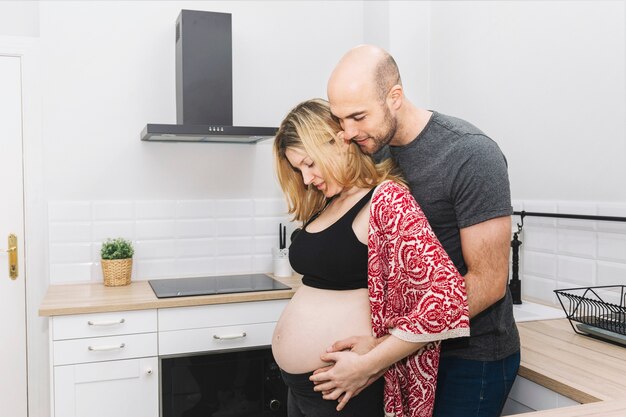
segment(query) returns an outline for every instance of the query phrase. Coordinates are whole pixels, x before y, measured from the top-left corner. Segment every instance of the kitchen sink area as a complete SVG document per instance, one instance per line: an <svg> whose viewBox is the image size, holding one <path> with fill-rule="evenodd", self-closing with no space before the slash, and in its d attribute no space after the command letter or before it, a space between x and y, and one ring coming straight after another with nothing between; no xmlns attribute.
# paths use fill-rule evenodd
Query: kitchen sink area
<svg viewBox="0 0 626 417"><path fill-rule="evenodd" d="M522 304L513 306L513 312L515 320L518 323L532 321L565 318L565 312L560 308L523 300Z"/></svg>

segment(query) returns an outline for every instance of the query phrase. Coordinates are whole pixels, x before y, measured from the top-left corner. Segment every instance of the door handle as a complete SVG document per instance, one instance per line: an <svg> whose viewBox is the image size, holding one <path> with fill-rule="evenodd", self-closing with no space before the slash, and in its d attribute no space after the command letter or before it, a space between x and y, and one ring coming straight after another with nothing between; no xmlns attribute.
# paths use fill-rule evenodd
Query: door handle
<svg viewBox="0 0 626 417"><path fill-rule="evenodd" d="M8 258L9 275L12 280L17 279L18 275L18 259L17 240L17 236L14 234L9 234L8 239L8 249L2 251L8 253Z"/></svg>

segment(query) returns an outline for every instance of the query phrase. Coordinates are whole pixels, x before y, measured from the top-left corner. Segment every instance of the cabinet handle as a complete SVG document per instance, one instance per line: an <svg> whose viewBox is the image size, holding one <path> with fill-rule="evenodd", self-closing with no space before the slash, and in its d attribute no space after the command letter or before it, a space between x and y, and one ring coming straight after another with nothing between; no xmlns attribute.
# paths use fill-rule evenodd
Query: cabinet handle
<svg viewBox="0 0 626 417"><path fill-rule="evenodd" d="M94 346L88 346L88 350L91 351L108 351L113 350L122 349L125 347L125 343L122 343L118 345L114 345Z"/></svg>
<svg viewBox="0 0 626 417"><path fill-rule="evenodd" d="M122 324L126 321L123 317L122 319L116 320L109 320L95 321L91 321L91 320L87 322L89 326L109 326L113 325Z"/></svg>
<svg viewBox="0 0 626 417"><path fill-rule="evenodd" d="M226 340L242 338L246 337L246 333L244 332L242 332L238 334L222 335L220 335L214 334L213 337L214 339L221 340Z"/></svg>

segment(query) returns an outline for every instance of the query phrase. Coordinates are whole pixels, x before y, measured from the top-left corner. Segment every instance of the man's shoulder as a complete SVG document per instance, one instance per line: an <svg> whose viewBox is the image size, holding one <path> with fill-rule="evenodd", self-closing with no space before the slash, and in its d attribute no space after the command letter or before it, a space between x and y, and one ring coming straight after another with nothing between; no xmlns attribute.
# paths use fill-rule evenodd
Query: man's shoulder
<svg viewBox="0 0 626 417"><path fill-rule="evenodd" d="M462 119L449 116L434 112L433 117L435 117L434 122L438 126L439 132L434 133L439 135L442 140L444 136L448 136L448 140L439 141L439 144L449 151L448 156L453 158L458 154L464 155L481 154L490 158L490 157L503 154L496 142L475 126L468 122Z"/></svg>
<svg viewBox="0 0 626 417"><path fill-rule="evenodd" d="M481 135L487 137L484 132L470 122L460 118L433 111L432 122L434 130L444 130L459 137L466 136Z"/></svg>

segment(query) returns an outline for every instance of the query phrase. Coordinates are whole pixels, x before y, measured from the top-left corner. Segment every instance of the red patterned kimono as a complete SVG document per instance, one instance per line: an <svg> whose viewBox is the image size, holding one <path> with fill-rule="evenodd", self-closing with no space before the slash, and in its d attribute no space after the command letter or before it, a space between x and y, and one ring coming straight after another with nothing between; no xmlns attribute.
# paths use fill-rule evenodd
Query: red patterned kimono
<svg viewBox="0 0 626 417"><path fill-rule="evenodd" d="M391 366L385 374L385 415L399 417L430 417L433 413L441 339L469 336L469 315L464 280L434 234L424 214L408 189L392 181L386 181L380 185L373 195L370 211L368 246L368 282L373 331L377 338L389 333L402 340L414 342L430 342L417 352Z"/></svg>

